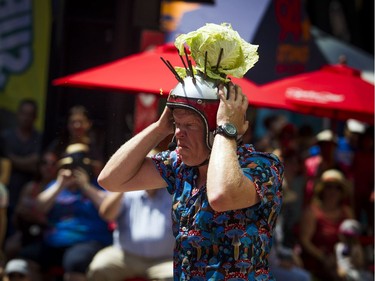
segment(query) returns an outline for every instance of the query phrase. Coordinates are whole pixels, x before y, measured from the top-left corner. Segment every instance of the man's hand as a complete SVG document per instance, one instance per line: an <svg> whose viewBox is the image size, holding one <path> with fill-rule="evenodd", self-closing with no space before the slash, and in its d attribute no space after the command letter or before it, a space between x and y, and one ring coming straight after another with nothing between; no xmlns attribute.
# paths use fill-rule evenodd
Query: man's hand
<svg viewBox="0 0 375 281"><path fill-rule="evenodd" d="M167 134L164 136L167 136L174 133L174 127L173 123L174 123L172 112L172 110L166 106L158 121L159 128L160 128Z"/></svg>
<svg viewBox="0 0 375 281"><path fill-rule="evenodd" d="M238 135L243 135L247 131L249 124L246 118L246 111L248 107L248 100L246 96L242 92L242 90L239 86L229 82L227 97L224 91L225 85L219 85L218 95L220 99L220 103L219 108L217 114L217 124L221 125L225 123L230 123L234 125L237 129Z"/></svg>

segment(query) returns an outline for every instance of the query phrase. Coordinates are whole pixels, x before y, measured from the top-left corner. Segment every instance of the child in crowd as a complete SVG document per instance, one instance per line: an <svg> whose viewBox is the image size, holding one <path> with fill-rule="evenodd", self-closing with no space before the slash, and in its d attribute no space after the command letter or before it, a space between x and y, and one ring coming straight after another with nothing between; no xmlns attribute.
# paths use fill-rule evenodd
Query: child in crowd
<svg viewBox="0 0 375 281"><path fill-rule="evenodd" d="M352 219L345 219L341 224L339 228L339 237L340 241L335 244L335 251L337 266L337 273L341 280L350 281L370 281L374 278L370 272L365 270L364 266L365 264L365 257L362 245L360 243L359 237L361 233L361 227L360 223L356 220Z"/></svg>

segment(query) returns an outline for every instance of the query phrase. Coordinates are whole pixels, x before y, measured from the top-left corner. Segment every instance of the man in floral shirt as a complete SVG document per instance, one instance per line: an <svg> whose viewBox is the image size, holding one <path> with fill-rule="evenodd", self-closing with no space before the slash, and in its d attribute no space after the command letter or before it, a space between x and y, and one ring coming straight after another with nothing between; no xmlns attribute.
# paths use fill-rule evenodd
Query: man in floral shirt
<svg viewBox="0 0 375 281"><path fill-rule="evenodd" d="M221 212L213 210L207 197L207 189L205 185L200 188L195 188L199 168L189 167L179 161L179 152L165 152L157 155L154 159L161 173L168 184L168 190L173 196L173 228L176 239L176 245L174 254L175 264L176 280L224 280L235 276L241 280L270 280L268 276L269 265L267 259L272 241L272 233L277 215L280 211L280 203L281 191L278 186L280 179L278 175L279 163L274 156L255 152L253 146L245 145L236 149L240 165L245 176L255 183L254 187L260 199L259 203L249 207Z"/></svg>
<svg viewBox="0 0 375 281"><path fill-rule="evenodd" d="M248 122L244 118L248 105L248 98L237 85L211 79L207 73L195 72L188 60L187 78L178 77L179 83L171 92L167 100L166 107L159 120L155 122L121 146L108 162L99 176L99 183L105 188L111 191L126 191L166 187L173 196L172 209L173 231L176 240L174 252L174 280L274 280L270 272L267 258L271 248L273 232L282 202L282 185L283 167L278 158L270 153L256 152L252 146L247 144L240 144L242 136L248 128ZM164 151L150 158L146 157L147 153L169 135L174 133L173 144L168 151ZM245 58L250 57L245 49L241 51ZM223 54L230 53L224 50ZM180 75L174 71L175 76Z"/></svg>

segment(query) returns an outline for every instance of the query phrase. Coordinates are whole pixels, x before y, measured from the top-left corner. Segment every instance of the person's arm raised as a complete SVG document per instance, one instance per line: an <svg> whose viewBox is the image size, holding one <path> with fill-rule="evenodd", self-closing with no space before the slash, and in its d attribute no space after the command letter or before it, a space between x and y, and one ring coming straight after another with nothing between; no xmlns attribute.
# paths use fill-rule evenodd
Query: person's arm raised
<svg viewBox="0 0 375 281"><path fill-rule="evenodd" d="M216 135L214 141L209 162L207 178L207 193L210 204L213 209L217 211L224 211L238 209L248 207L259 202L259 197L256 192L254 184L244 175L238 162L237 147L236 139L230 139L221 135ZM248 107L248 101L246 95L243 94L241 88L236 85L229 84L229 96L227 100L221 87L219 93L221 101L217 115L217 124L222 125L226 123L231 123L236 127L239 135L243 135L249 127L248 122L245 118L246 111Z"/></svg>
<svg viewBox="0 0 375 281"><path fill-rule="evenodd" d="M165 187L166 183L157 170L152 161L147 155L151 150L159 144L162 140L173 132L173 118L170 109L166 108L158 121L152 124L121 146L114 154L107 163L99 175L98 180L99 184L104 188L113 192L121 192L133 190L150 189Z"/></svg>

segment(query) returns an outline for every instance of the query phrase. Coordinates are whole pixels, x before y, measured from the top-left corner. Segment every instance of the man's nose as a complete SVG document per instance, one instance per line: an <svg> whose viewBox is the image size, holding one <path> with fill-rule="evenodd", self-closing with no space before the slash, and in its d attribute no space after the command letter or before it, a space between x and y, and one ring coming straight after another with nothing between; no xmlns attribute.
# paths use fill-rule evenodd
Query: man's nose
<svg viewBox="0 0 375 281"><path fill-rule="evenodd" d="M176 127L175 130L175 134L177 138L180 138L184 136L185 134L184 130L180 127Z"/></svg>

